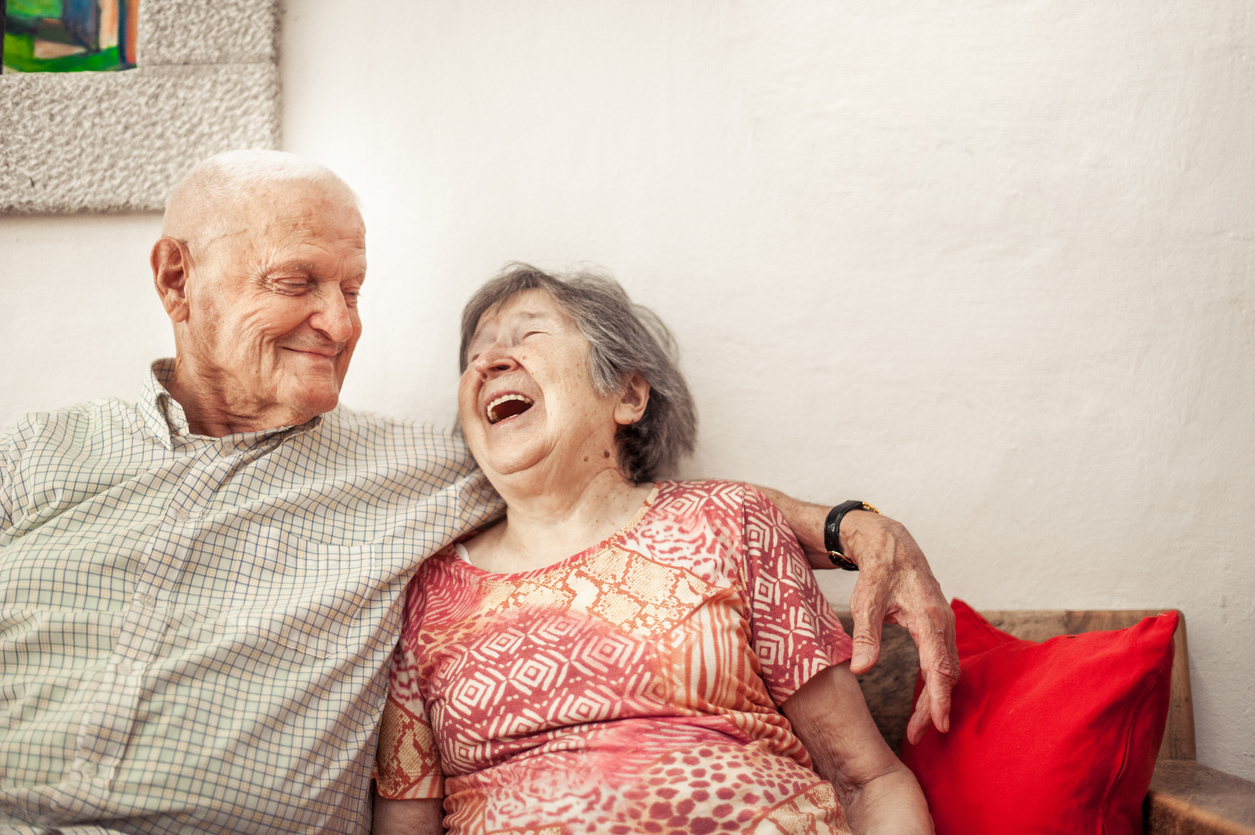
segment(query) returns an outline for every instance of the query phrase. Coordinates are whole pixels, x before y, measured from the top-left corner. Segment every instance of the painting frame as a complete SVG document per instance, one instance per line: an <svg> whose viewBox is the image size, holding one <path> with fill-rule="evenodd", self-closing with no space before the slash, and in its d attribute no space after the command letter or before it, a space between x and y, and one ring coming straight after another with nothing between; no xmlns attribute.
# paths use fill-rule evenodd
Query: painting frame
<svg viewBox="0 0 1255 835"><path fill-rule="evenodd" d="M0 73L0 214L47 214L160 211L170 186L196 162L216 152L240 148L278 148L280 137L280 84L278 64L280 0L140 0L136 68L116 72Z"/></svg>

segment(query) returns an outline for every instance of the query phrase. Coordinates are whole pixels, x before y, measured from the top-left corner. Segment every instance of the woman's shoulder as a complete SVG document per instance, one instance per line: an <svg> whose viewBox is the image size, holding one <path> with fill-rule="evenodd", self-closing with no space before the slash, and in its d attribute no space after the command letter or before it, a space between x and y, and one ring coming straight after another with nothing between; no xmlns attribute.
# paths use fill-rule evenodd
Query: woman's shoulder
<svg viewBox="0 0 1255 835"><path fill-rule="evenodd" d="M412 597L420 594L423 588L436 582L436 578L448 575L450 571L456 569L457 564L464 561L457 551L457 544L450 544L439 550L421 559L408 585L408 594Z"/></svg>
<svg viewBox="0 0 1255 835"><path fill-rule="evenodd" d="M447 617L450 607L464 606L473 599L477 582L469 563L458 553L456 544L452 544L422 559L407 586L404 613L405 619L404 634L409 638L431 617Z"/></svg>
<svg viewBox="0 0 1255 835"><path fill-rule="evenodd" d="M787 528L777 518L774 506L753 484L708 478L707 480L658 482L659 491L653 507L635 536L656 554L667 553L669 560L682 560L689 571L716 585L742 586L746 580L747 557L751 551L759 551L765 543L776 542Z"/></svg>
<svg viewBox="0 0 1255 835"><path fill-rule="evenodd" d="M700 518L725 530L740 530L756 520L769 520L773 518L774 506L753 484L726 480L707 479L703 480L658 482L659 491L650 514L656 519L687 520L691 523Z"/></svg>
<svg viewBox="0 0 1255 835"><path fill-rule="evenodd" d="M702 480L660 481L657 503L679 504L722 509L731 512L742 513L746 506L758 507L771 502L754 486L750 483L718 479L700 479Z"/></svg>

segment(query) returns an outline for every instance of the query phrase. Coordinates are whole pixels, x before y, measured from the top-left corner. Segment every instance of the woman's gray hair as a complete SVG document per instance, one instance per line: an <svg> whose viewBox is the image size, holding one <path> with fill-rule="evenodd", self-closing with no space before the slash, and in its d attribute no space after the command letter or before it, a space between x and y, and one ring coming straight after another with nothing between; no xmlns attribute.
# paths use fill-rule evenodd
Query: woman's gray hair
<svg viewBox="0 0 1255 835"><path fill-rule="evenodd" d="M603 394L619 394L635 373L650 385L649 399L643 417L634 424L620 427L616 436L621 469L628 479L639 484L672 472L680 459L693 451L696 435L696 411L686 383L678 367L676 344L668 329L652 311L633 303L621 286L610 277L586 270L555 276L526 264L512 263L481 287L468 302L462 314L460 368L464 372L468 365L468 349L481 318L521 292L537 289L547 292L563 312L570 316L589 343L589 377L595 389Z"/></svg>

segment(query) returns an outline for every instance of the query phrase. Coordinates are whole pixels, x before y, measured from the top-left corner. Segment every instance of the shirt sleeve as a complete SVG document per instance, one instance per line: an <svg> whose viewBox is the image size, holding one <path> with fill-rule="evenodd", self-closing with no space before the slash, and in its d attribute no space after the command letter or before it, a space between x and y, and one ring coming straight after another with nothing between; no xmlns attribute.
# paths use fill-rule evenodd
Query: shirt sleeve
<svg viewBox="0 0 1255 835"><path fill-rule="evenodd" d="M747 485L744 507L745 566L751 641L760 663L762 676L775 703L779 706L813 676L825 669L848 660L852 654L852 642L821 591L800 546L780 511L760 492Z"/></svg>
<svg viewBox="0 0 1255 835"><path fill-rule="evenodd" d="M505 504L471 455L460 428L449 430L445 443L448 454L459 471L456 514L459 522L457 537L461 538L471 532L483 529L503 516L505 512Z"/></svg>
<svg viewBox="0 0 1255 835"><path fill-rule="evenodd" d="M418 681L418 664L407 639L411 633L421 573L412 579L407 591L406 622L401 638L393 652L389 674L389 688L380 725L374 775L380 796L390 799L428 799L444 797L444 778L438 750Z"/></svg>
<svg viewBox="0 0 1255 835"><path fill-rule="evenodd" d="M18 513L18 481L21 450L18 430L0 437L0 534L13 526L14 520Z"/></svg>
<svg viewBox="0 0 1255 835"><path fill-rule="evenodd" d="M465 527L469 530L479 530L495 522L505 514L505 504L476 463L473 469L461 484L460 498L465 520Z"/></svg>

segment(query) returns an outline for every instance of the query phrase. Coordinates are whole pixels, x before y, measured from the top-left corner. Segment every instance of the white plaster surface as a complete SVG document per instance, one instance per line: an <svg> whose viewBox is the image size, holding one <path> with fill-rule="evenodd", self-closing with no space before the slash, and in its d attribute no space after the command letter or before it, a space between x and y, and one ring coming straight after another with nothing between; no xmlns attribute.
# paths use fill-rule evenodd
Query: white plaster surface
<svg viewBox="0 0 1255 835"><path fill-rule="evenodd" d="M479 0L345 4L331 0L288 0L281 53L284 147L328 162L364 198L371 265L362 308L366 325L344 401L354 406L448 424L454 416L456 313L474 287L512 258L556 269L588 260L607 267L675 329L703 419L699 453L683 472L761 481L819 501L866 498L909 524L947 592L982 608L1180 607L1188 621L1200 761L1255 780L1255 556L1254 330L1255 189L1255 10L1244 0L1136 2L1132 0L763 2ZM10 360L0 368L0 422L10 426L21 412L114 393L135 397L145 361L171 346L145 267L157 217L0 218L0 330ZM824 580L848 588L847 574Z"/></svg>

